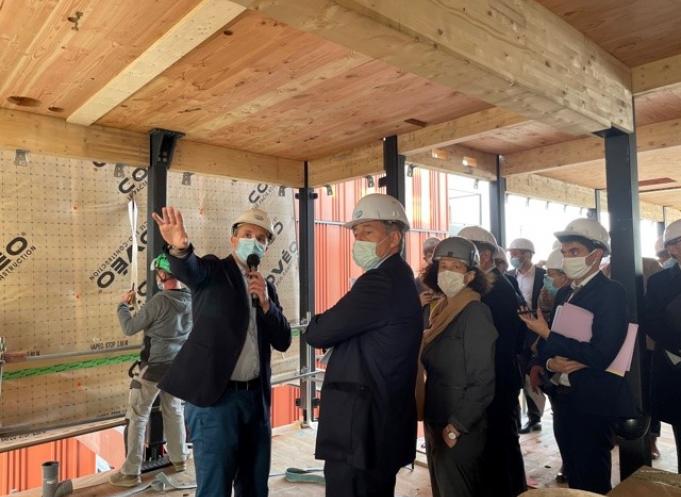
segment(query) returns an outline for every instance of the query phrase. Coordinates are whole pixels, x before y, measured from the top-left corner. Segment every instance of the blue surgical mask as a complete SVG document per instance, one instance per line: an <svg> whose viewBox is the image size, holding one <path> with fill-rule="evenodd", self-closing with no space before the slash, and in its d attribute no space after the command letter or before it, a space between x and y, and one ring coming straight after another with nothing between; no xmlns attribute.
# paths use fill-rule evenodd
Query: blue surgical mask
<svg viewBox="0 0 681 497"><path fill-rule="evenodd" d="M675 266L677 262L676 259L672 258L667 259L662 265L663 270L664 269L668 269L671 268Z"/></svg>
<svg viewBox="0 0 681 497"><path fill-rule="evenodd" d="M242 262L246 262L249 255L256 254L261 260L265 254L266 249L265 245L259 242L254 238L239 238L236 250L236 255Z"/></svg>
<svg viewBox="0 0 681 497"><path fill-rule="evenodd" d="M522 265L522 261L520 257L512 257L510 261L511 266L516 269L520 268Z"/></svg>
<svg viewBox="0 0 681 497"><path fill-rule="evenodd" d="M555 296L556 295L558 290L555 286L553 279L551 278L547 275L545 275L543 281L543 288L547 290L547 291L551 296Z"/></svg>

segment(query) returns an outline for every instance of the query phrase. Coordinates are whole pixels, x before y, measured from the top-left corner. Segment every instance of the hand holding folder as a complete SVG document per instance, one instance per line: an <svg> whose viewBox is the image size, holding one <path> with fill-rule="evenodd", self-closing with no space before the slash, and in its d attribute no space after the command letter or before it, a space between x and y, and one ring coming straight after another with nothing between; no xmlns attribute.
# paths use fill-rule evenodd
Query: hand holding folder
<svg viewBox="0 0 681 497"><path fill-rule="evenodd" d="M592 337L593 313L587 310L569 303L558 307L556 311L551 331L572 339L582 342L590 342ZM606 371L622 376L630 370L636 339L638 328L637 324L630 323L627 332L625 340L617 355Z"/></svg>

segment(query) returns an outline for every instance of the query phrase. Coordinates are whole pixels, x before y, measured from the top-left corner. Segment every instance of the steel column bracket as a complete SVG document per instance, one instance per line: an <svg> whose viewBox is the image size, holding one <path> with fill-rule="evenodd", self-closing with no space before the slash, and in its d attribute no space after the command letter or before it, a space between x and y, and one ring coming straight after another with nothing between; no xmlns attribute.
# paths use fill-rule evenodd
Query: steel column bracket
<svg viewBox="0 0 681 497"><path fill-rule="evenodd" d="M186 135L180 132L158 128L154 128L149 132L150 136L150 166L157 164L162 164L169 168L172 161L177 141Z"/></svg>

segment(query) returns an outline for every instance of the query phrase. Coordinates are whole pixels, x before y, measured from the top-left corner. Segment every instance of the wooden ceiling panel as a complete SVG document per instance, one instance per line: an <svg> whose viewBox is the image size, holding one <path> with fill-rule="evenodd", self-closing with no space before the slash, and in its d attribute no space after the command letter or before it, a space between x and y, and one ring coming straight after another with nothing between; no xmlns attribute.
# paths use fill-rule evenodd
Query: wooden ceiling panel
<svg viewBox="0 0 681 497"><path fill-rule="evenodd" d="M626 64L631 67L681 53L681 37L678 30L681 25L681 7L678 0L536 0L541 4L561 17L592 40Z"/></svg>
<svg viewBox="0 0 681 497"><path fill-rule="evenodd" d="M644 126L649 124L681 118L681 88L673 88L671 89L664 89L638 96L635 99L635 104L636 120L637 126Z"/></svg>
<svg viewBox="0 0 681 497"><path fill-rule="evenodd" d="M124 0L109 2L94 0L27 0L0 3L0 106L45 114L67 116L142 53L193 8L200 0L158 0L154 1ZM11 96L22 96L38 100L36 107L26 108L11 104L7 99Z"/></svg>
<svg viewBox="0 0 681 497"><path fill-rule="evenodd" d="M465 145L485 152L504 155L520 151L553 144L575 139L575 137L566 133L558 131L551 127L536 121L529 121L529 122L506 128L502 128L489 133L487 136L461 143Z"/></svg>
<svg viewBox="0 0 681 497"><path fill-rule="evenodd" d="M641 188L641 198L648 202L663 205L672 205L681 209L681 201L674 203L666 203L658 200L672 193L668 192L653 192L649 190L658 190L662 188L671 188L681 185L681 169L678 154L678 148L674 148L638 153L639 181L649 181L661 178L671 178L674 182L662 185L646 186ZM586 187L598 189L606 189L606 181L605 167L603 159L574 166L565 166L540 173L541 175ZM681 195L676 191L674 198L681 200Z"/></svg>
<svg viewBox="0 0 681 497"><path fill-rule="evenodd" d="M188 139L289 158L310 159L328 155L376 140L386 135L419 129L417 125L404 122L411 119L433 124L488 108L488 104L466 97L447 88L360 55L310 34L298 31L248 11L229 27L229 36L218 34L200 46L99 121L101 125L145 131L153 127L163 127L185 132Z"/></svg>

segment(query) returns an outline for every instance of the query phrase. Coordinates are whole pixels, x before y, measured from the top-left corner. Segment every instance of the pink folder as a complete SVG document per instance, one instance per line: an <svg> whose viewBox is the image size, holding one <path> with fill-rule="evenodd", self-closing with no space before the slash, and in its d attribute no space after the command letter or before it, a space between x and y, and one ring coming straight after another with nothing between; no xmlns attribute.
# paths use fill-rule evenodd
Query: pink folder
<svg viewBox="0 0 681 497"><path fill-rule="evenodd" d="M556 311L552 327L552 331L567 337L582 342L589 342L592 337L593 314L587 310L569 303L558 307ZM636 342L636 337L639 325L630 323L627 332L624 342L615 359L607 369L608 372L622 376L630 370L633 353Z"/></svg>

